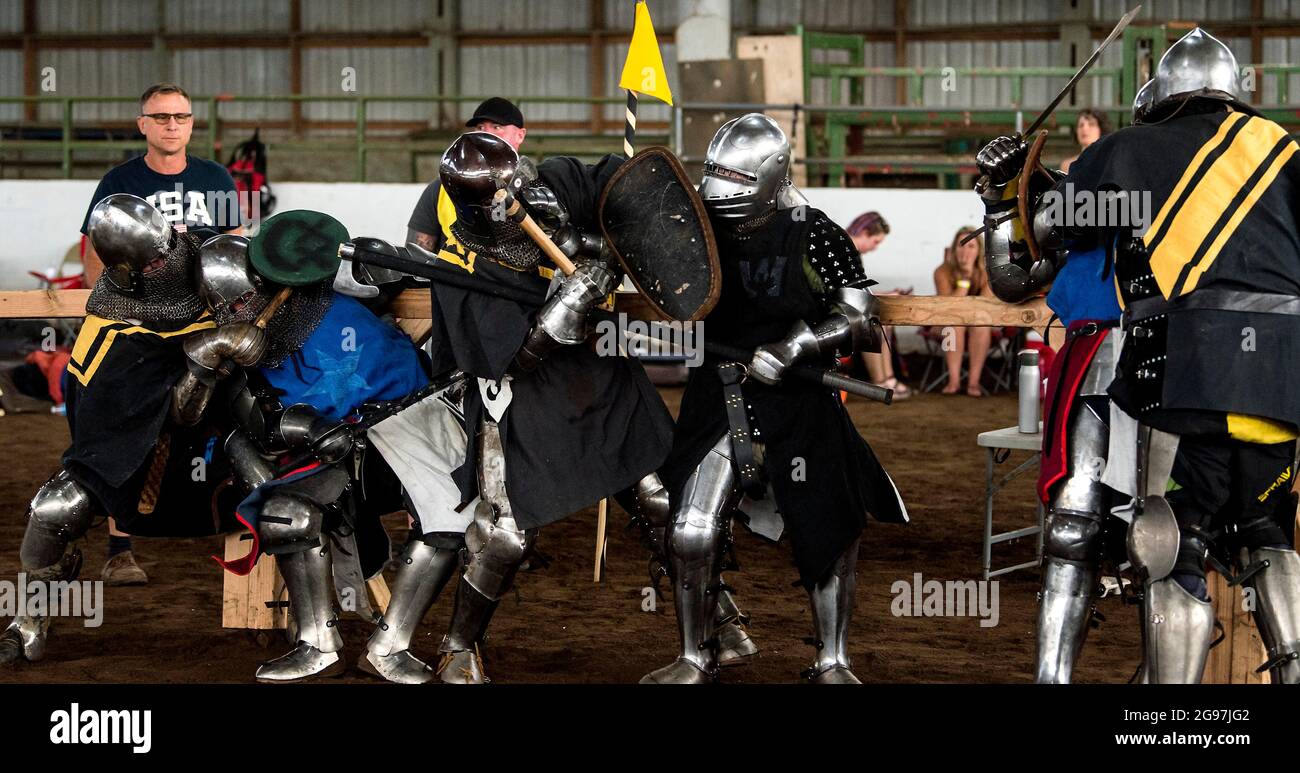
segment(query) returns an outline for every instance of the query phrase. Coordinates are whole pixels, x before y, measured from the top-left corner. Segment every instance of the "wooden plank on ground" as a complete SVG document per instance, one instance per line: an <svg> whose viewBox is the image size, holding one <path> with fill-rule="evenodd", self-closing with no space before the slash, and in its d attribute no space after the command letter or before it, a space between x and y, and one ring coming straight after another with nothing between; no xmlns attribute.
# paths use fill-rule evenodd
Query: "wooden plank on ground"
<svg viewBox="0 0 1300 773"><path fill-rule="evenodd" d="M1216 618L1224 627L1224 640L1210 651L1203 677L1203 683L1222 684L1265 684L1270 681L1268 675L1256 673L1255 669L1267 659L1266 651L1251 614L1246 608L1242 589L1229 586L1226 579L1218 572L1207 571L1207 582Z"/></svg>
<svg viewBox="0 0 1300 773"><path fill-rule="evenodd" d="M226 628L271 629L282 629L287 627L287 610L281 606L272 607L267 604L284 600L286 596L283 581L272 557L263 556L248 575L241 577L228 572L223 572L222 626ZM246 555L251 546L251 541L239 539L242 533L226 535L225 548L225 560L232 560Z"/></svg>

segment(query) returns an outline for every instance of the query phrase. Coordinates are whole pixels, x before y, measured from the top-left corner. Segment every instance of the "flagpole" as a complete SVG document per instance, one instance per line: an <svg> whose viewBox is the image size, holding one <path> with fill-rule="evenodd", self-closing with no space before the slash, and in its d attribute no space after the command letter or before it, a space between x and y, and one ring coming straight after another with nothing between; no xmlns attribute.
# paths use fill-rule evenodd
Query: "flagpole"
<svg viewBox="0 0 1300 773"><path fill-rule="evenodd" d="M629 89L627 93L627 99L625 115L624 153L627 158L631 158L635 153L634 146L637 117L637 110L638 100L636 92Z"/></svg>

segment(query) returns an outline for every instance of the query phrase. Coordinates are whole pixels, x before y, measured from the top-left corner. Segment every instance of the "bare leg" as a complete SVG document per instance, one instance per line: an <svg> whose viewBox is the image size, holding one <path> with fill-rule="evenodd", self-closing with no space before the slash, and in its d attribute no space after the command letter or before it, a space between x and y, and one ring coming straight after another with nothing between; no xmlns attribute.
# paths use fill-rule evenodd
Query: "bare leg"
<svg viewBox="0 0 1300 773"><path fill-rule="evenodd" d="M942 392L946 394L954 394L958 392L961 386L961 367L966 341L966 328L953 326L943 328L942 332L946 363L948 371L948 380Z"/></svg>
<svg viewBox="0 0 1300 773"><path fill-rule="evenodd" d="M967 393L976 396L980 396L980 382L985 362L991 345L992 329L987 327L971 327L968 332L968 339L970 355L970 364L968 378Z"/></svg>

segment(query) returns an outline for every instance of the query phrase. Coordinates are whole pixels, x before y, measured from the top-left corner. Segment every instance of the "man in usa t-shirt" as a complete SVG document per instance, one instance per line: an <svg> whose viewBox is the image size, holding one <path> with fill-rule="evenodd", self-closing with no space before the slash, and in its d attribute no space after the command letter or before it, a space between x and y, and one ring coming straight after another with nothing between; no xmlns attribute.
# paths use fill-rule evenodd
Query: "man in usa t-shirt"
<svg viewBox="0 0 1300 773"><path fill-rule="evenodd" d="M174 228L180 231L199 231L212 234L242 231L241 211L234 182L226 168L216 162L188 155L186 149L191 137L193 122L190 99L184 90L175 84L161 83L149 87L141 97L137 127L146 139L147 152L110 170L101 180L87 208L81 231L86 234L90 212L101 199L116 192L139 196L157 208ZM135 585L147 583L147 575L134 559L130 536L119 530L111 517L108 559L101 575L109 585ZM87 286L93 287L103 272L103 265L88 241L83 261Z"/></svg>

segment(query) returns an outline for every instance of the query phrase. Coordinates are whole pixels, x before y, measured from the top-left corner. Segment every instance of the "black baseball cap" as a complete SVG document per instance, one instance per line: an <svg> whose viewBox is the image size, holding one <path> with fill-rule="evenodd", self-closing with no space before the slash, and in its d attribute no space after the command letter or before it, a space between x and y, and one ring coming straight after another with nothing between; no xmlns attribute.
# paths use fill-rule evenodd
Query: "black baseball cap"
<svg viewBox="0 0 1300 773"><path fill-rule="evenodd" d="M472 127L482 121L487 120L502 125L512 125L524 129L524 118L519 108L507 99L500 97L491 97L480 104L475 111L472 118L466 123L466 127Z"/></svg>

